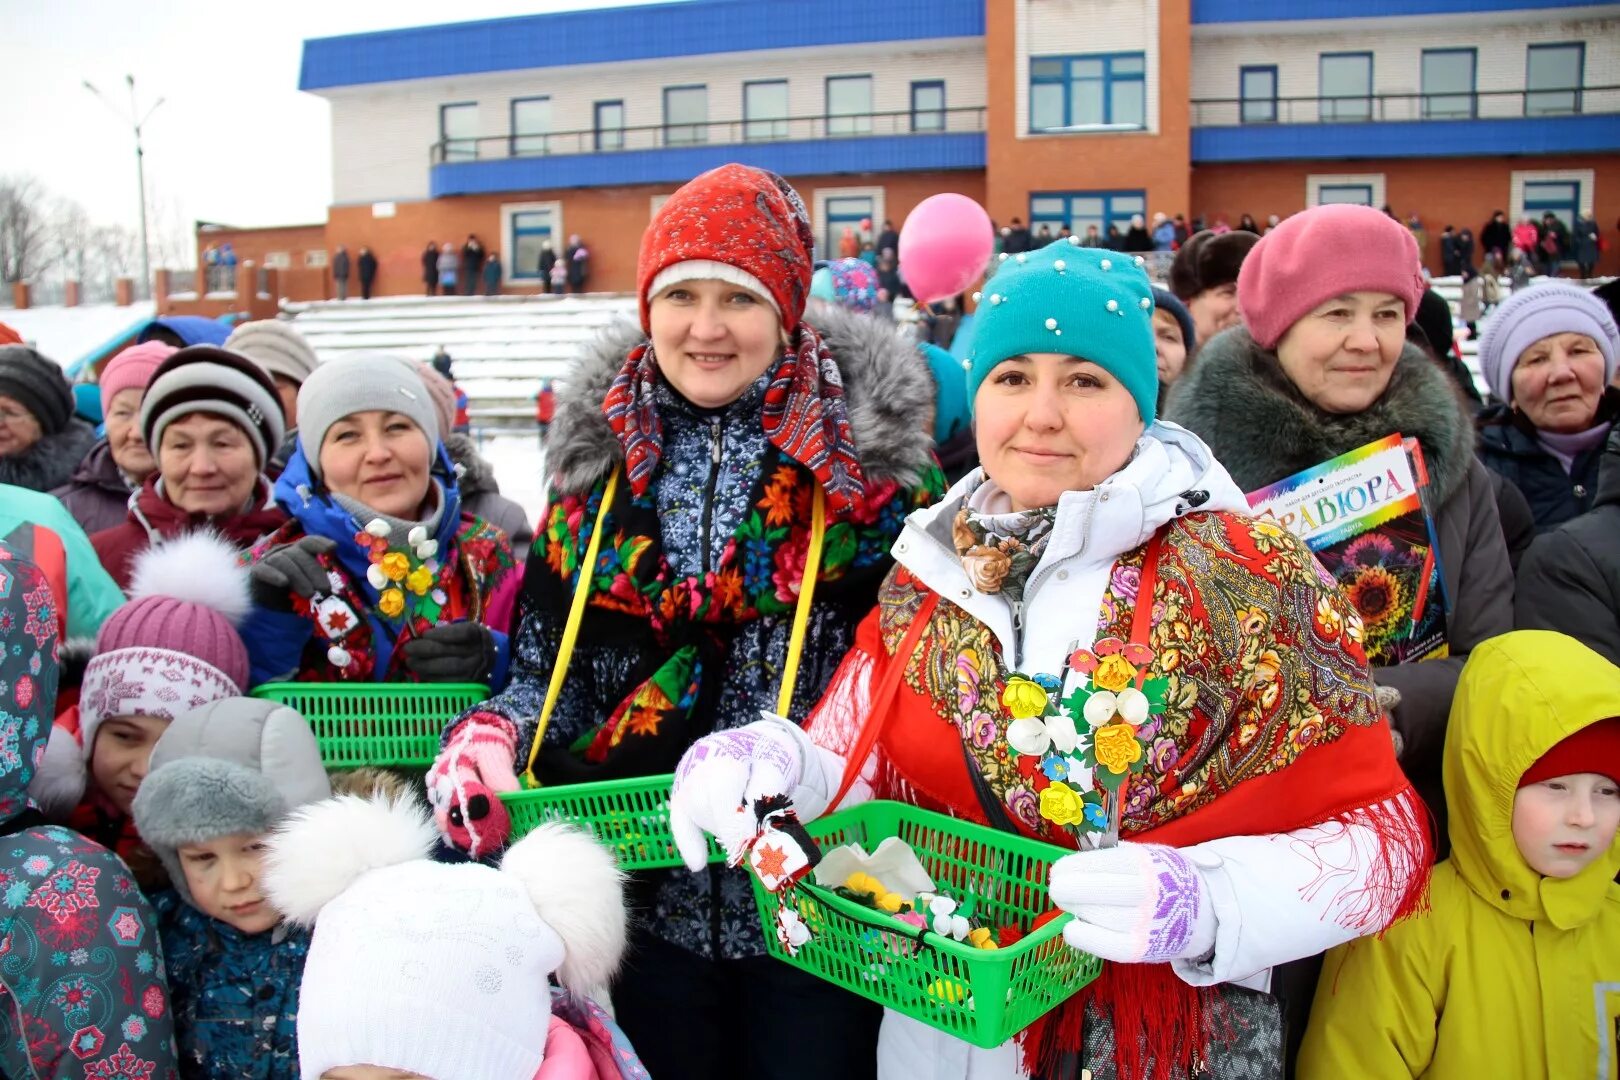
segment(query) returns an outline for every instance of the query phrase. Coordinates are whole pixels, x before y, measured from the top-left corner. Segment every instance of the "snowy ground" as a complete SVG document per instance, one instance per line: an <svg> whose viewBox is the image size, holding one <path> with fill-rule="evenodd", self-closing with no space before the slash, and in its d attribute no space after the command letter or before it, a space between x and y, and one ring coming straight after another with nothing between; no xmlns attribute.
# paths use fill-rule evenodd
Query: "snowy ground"
<svg viewBox="0 0 1620 1080"><path fill-rule="evenodd" d="M24 309L0 309L0 321L12 326L22 338L46 357L56 362L71 374L76 374L82 360L96 356L133 335L142 326L154 317L153 302L145 301L122 307L111 304L83 305L76 307L46 306Z"/></svg>
<svg viewBox="0 0 1620 1080"><path fill-rule="evenodd" d="M502 494L518 502L525 510L531 523L538 522L544 507L546 483L545 461L533 428L525 433L503 430L487 433L475 431L474 435L482 455L493 465Z"/></svg>

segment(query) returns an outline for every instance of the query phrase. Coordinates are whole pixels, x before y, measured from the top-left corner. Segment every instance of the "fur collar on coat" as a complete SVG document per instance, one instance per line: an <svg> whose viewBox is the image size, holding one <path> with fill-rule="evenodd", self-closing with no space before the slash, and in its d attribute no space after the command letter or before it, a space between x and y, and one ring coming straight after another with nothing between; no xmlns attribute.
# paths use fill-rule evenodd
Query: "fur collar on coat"
<svg viewBox="0 0 1620 1080"><path fill-rule="evenodd" d="M904 488L918 484L931 462L933 383L927 364L916 347L899 337L892 325L872 317L836 311L818 317L815 325L825 338L842 374L849 424L867 481L895 480ZM631 350L646 339L639 326L626 320L614 323L585 348L570 374L566 388L558 393L555 421L548 435L548 457L558 490L567 494L589 490L610 470L623 464L624 453L602 410L602 403Z"/></svg>
<svg viewBox="0 0 1620 1080"><path fill-rule="evenodd" d="M1459 390L1416 345L1405 344L1385 393L1369 407L1355 414L1329 414L1309 402L1286 377L1274 352L1261 349L1241 326L1218 335L1200 350L1188 374L1172 388L1166 411L1168 418L1201 436L1243 490L1249 492L1396 432L1419 439L1439 505L1464 486L1473 456L1475 432Z"/></svg>
<svg viewBox="0 0 1620 1080"><path fill-rule="evenodd" d="M22 451L0 457L0 482L39 492L49 492L67 483L97 441L92 426L74 417L61 432L44 436Z"/></svg>

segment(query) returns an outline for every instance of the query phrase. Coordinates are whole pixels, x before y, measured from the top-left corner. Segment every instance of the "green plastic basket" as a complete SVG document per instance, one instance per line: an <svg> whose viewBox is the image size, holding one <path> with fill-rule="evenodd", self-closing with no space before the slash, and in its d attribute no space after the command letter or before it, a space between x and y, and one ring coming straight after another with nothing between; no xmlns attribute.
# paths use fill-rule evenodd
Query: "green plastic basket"
<svg viewBox="0 0 1620 1080"><path fill-rule="evenodd" d="M1060 931L1071 916L1059 915L1031 932L1034 921L1052 908L1045 889L1051 863L1069 851L893 801L872 801L809 823L807 829L824 849L857 842L871 853L886 837L897 836L910 845L942 892L960 899L971 890L977 898L977 914L989 927L1016 926L1027 935L1004 949L981 950L913 927L812 884L808 877L791 891L791 901L813 936L793 957L778 940L774 923L782 900L753 880L769 952L778 959L983 1049L999 1046L1097 978L1103 961L1066 945Z"/></svg>
<svg viewBox="0 0 1620 1080"><path fill-rule="evenodd" d="M473 705L489 698L489 687L474 683L402 684L288 682L263 684L252 691L252 696L275 701L301 712L314 731L323 761L328 769L368 767L429 767L439 752L441 737L447 723Z"/></svg>
<svg viewBox="0 0 1620 1080"><path fill-rule="evenodd" d="M673 773L630 779L545 787L501 795L511 817L514 841L544 822L561 821L582 827L614 851L620 868L627 871L673 868L683 865L669 826L669 804ZM724 858L711 839L709 849L711 863Z"/></svg>

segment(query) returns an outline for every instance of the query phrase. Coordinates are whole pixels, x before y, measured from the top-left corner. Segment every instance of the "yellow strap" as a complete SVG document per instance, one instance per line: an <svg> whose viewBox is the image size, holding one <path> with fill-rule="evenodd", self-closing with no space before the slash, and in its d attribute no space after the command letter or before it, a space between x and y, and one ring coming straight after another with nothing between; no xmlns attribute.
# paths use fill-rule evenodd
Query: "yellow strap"
<svg viewBox="0 0 1620 1080"><path fill-rule="evenodd" d="M817 483L814 489L811 534L794 617L785 667L777 704L777 715L787 717L797 677L814 589L819 573L825 524L825 498L821 486Z"/></svg>
<svg viewBox="0 0 1620 1080"><path fill-rule="evenodd" d="M616 469L607 480L584 559L579 565L575 589L559 649L533 739L523 778L526 785L538 786L533 770L536 759L565 678L578 635L586 604L608 512L615 494L618 474Z"/></svg>

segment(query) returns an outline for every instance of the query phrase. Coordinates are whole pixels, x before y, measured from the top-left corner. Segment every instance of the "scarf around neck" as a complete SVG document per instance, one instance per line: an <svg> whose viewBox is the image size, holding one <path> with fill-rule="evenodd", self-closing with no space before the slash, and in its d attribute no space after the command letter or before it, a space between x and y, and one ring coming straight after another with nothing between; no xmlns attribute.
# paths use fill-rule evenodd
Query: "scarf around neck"
<svg viewBox="0 0 1620 1080"><path fill-rule="evenodd" d="M1575 458L1585 451L1601 446L1607 438L1613 424L1607 420L1583 431L1572 433L1559 433L1536 430L1536 438L1542 448L1557 459L1566 475L1571 472Z"/></svg>
<svg viewBox="0 0 1620 1080"><path fill-rule="evenodd" d="M1029 576L1040 561L1051 535L1057 513L1056 505L1019 511L1010 509L1010 497L992 480L986 478L968 494L952 523L953 543L974 589L985 594L1000 594L1013 604L1021 601Z"/></svg>
<svg viewBox="0 0 1620 1080"><path fill-rule="evenodd" d="M350 515L362 530L373 520L381 520L390 527L389 544L396 547L406 545L410 531L420 525L431 538L436 535L443 516L446 502L442 484L434 477L430 482L430 493L433 498L433 510L421 520L410 520L383 513L372 508L360 501L336 492L330 493L334 503Z"/></svg>

